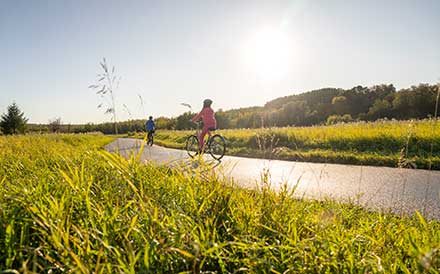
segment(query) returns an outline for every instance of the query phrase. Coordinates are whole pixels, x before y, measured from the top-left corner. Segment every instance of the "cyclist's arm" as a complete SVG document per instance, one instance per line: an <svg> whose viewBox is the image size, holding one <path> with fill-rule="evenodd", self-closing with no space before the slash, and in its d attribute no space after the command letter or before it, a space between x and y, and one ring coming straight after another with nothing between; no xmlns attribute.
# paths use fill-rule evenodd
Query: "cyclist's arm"
<svg viewBox="0 0 440 274"><path fill-rule="evenodd" d="M203 109L202 111L190 120L193 122L195 122L201 118L203 114Z"/></svg>

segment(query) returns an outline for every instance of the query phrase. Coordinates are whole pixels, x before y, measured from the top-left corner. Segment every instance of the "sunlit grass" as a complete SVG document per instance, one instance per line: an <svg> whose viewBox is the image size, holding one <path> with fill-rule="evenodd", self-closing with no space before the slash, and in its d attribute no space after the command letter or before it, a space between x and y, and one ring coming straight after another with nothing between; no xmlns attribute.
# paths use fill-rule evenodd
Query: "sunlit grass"
<svg viewBox="0 0 440 274"><path fill-rule="evenodd" d="M207 273L211 272L254 273L363 273L438 273L440 266L440 226L438 222L425 220L417 214L410 218L401 218L388 214L368 212L357 206L329 201L322 202L293 199L288 189L275 193L263 184L255 191L241 189L228 182L217 179L213 174L187 173L162 167L140 164L134 157L129 161L100 149L111 138L99 136L79 136L47 135L43 136L0 137L0 270L14 269L21 272L56 273L64 272L85 273Z"/></svg>

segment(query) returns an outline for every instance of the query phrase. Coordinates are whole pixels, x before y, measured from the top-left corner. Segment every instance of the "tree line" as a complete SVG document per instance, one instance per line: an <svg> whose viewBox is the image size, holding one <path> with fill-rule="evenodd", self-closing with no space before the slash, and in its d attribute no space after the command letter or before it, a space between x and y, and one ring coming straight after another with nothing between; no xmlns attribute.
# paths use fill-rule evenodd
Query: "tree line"
<svg viewBox="0 0 440 274"><path fill-rule="evenodd" d="M356 86L351 89L344 89L326 88L295 95L278 98L267 103L262 107L241 109L217 112L220 128L244 128L296 126L306 126L328 124L360 120L367 121L372 121L383 118L404 120L409 119L421 119L434 116L439 92L438 85L421 84L397 91L393 85L378 85L371 87Z"/></svg>
<svg viewBox="0 0 440 274"><path fill-rule="evenodd" d="M380 119L394 119L401 120L430 118L434 116L438 103L439 85L421 84L397 91L393 84L383 84L370 87L357 86L350 89L326 88L278 98L268 102L263 107L253 107L234 109L225 111L219 110L215 113L219 129L250 128L296 126L307 126L356 121L374 121ZM186 112L174 118L161 117L155 120L159 129L193 129L194 125L189 121L196 113Z"/></svg>
<svg viewBox="0 0 440 274"><path fill-rule="evenodd" d="M393 84L383 84L370 87L357 86L350 89L330 88L325 88L278 98L268 102L264 106L241 108L224 111L220 109L215 113L219 129L272 127L320 125L356 121L374 121L380 119L394 119L401 120L430 118L434 116L438 99L439 85L421 84L397 91ZM196 126L189 121L196 113L186 112L176 117L159 117L155 119L158 129L173 129L177 130L192 129ZM143 130L144 119L117 123L121 133L133 132ZM83 131L87 127L93 131L100 131L106 134L112 132L112 123L85 125Z"/></svg>
<svg viewBox="0 0 440 274"><path fill-rule="evenodd" d="M248 128L298 126L306 126L355 121L372 121L385 118L401 120L414 119L423 119L435 116L436 108L440 91L438 85L422 84L397 91L393 84L383 84L370 87L357 86L350 89L330 88L325 88L278 98L268 102L263 106L241 108L224 111L220 109L215 113L219 129ZM60 119L56 119L45 125L28 125L28 131L41 132L61 132L74 133L101 132L105 134L115 134L115 127L113 123L108 123L77 125L62 125ZM157 129L192 129L196 126L189 121L196 113L186 112L176 117L161 117L155 118ZM138 119L116 123L119 133L139 132L144 130L145 120ZM13 113L19 112L14 103ZM20 126L20 131L25 127Z"/></svg>

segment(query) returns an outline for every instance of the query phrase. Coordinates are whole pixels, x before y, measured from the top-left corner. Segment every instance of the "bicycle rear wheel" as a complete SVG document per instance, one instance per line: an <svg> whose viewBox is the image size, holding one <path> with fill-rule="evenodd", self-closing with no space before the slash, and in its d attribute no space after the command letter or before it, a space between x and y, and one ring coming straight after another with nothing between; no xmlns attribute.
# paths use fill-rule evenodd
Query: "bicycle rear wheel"
<svg viewBox="0 0 440 274"><path fill-rule="evenodd" d="M197 136L195 135L189 135L186 141L186 150L188 154L191 158L195 157L198 154L199 150L199 140Z"/></svg>
<svg viewBox="0 0 440 274"><path fill-rule="evenodd" d="M216 135L212 136L209 144L209 151L211 155L214 159L219 160L225 155L226 149L226 141L224 137L218 134L214 134Z"/></svg>
<svg viewBox="0 0 440 274"><path fill-rule="evenodd" d="M153 134L155 133L151 132L148 132L147 135L147 142L146 144L150 146L154 145L153 144L153 137L154 139Z"/></svg>

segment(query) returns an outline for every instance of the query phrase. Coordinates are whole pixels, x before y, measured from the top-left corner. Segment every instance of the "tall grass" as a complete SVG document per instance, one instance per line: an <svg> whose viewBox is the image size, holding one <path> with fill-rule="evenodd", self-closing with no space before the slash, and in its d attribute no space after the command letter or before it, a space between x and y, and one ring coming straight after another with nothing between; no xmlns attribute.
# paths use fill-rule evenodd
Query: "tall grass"
<svg viewBox="0 0 440 274"><path fill-rule="evenodd" d="M100 108L106 103L106 107L105 114L111 114L114 125L114 131L117 136L118 132L118 122L117 118L116 113L115 91L118 89L121 77L116 74L114 65L110 71L110 67L107 63L106 58L103 58L102 62L99 63L102 69L102 73L98 74L96 84L91 84L88 88L95 90L97 95L98 95L103 99L102 103L97 106Z"/></svg>
<svg viewBox="0 0 440 274"><path fill-rule="evenodd" d="M228 154L252 157L261 157L274 156L279 159L333 163L373 165L382 165L396 167L402 160L402 148L406 161L413 163L417 168L440 169L440 125L438 120L425 121L383 121L371 123L356 123L327 126L254 129L224 130L219 131L227 138ZM183 148L187 137L192 131L165 131L157 130L155 137L158 144L176 148Z"/></svg>
<svg viewBox="0 0 440 274"><path fill-rule="evenodd" d="M217 272L250 273L440 273L440 222L426 220L418 214L410 218L400 218L387 214L366 211L354 205L326 201L322 202L293 199L288 189L276 193L267 187L254 191L237 188L232 182L223 181L210 174L189 173L151 165L140 165L135 156L127 160L99 149L111 139L107 137L47 135L42 136L0 137L0 268L10 273L17 271L24 273L58 273L62 272L85 273L209 273Z"/></svg>

